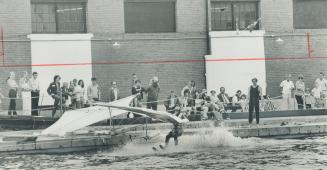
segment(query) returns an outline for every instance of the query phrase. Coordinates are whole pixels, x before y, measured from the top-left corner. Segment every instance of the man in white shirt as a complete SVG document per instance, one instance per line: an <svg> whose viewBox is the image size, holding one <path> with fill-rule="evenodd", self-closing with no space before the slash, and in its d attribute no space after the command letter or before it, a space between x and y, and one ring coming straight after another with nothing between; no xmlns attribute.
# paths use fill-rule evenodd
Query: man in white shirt
<svg viewBox="0 0 327 170"><path fill-rule="evenodd" d="M32 112L32 116L38 116L38 107L40 92L40 84L38 78L38 74L37 72L33 72L32 74L32 78L29 81L29 85L31 89L31 104Z"/></svg>
<svg viewBox="0 0 327 170"><path fill-rule="evenodd" d="M319 76L320 77L316 79L315 82L318 86L318 88L322 91L326 91L327 89L327 79L326 81L324 73L320 72Z"/></svg>
<svg viewBox="0 0 327 170"><path fill-rule="evenodd" d="M117 82L115 81L114 80L111 84L112 86L109 91L109 102L115 101L120 99L120 95L119 90L117 87Z"/></svg>
<svg viewBox="0 0 327 170"><path fill-rule="evenodd" d="M100 99L100 93L99 86L97 82L97 79L93 77L92 79L91 77L91 83L92 81L91 85L88 86L87 91L88 100L91 101L99 101Z"/></svg>
<svg viewBox="0 0 327 170"><path fill-rule="evenodd" d="M291 104L293 100L292 97L292 91L294 88L295 87L293 83L290 79L292 78L291 74L287 75L286 76L286 80L282 81L280 85L280 86L282 89L283 104L286 104L285 109L290 110L292 109Z"/></svg>
<svg viewBox="0 0 327 170"><path fill-rule="evenodd" d="M327 103L326 105L327 101L327 79L326 81L325 76L323 72L320 72L319 76L320 77L315 80L315 84L317 85L319 91L320 91L322 97L323 103L323 105L326 109Z"/></svg>

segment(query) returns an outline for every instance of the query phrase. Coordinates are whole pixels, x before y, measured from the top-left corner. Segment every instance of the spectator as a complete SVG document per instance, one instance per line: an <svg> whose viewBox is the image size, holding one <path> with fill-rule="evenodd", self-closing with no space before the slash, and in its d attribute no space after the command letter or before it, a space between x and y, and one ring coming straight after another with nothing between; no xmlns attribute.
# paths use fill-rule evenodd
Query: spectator
<svg viewBox="0 0 327 170"><path fill-rule="evenodd" d="M314 104L314 98L311 93L309 88L306 88L305 95L305 103L306 109L311 109L313 104Z"/></svg>
<svg viewBox="0 0 327 170"><path fill-rule="evenodd" d="M131 82L132 86L134 86L136 82L137 79L138 81L138 78L136 74L134 72L132 75L132 81Z"/></svg>
<svg viewBox="0 0 327 170"><path fill-rule="evenodd" d="M319 89L323 92L327 90L327 79L326 81L325 76L323 72L320 72L319 74L319 78L316 79L315 82L318 86Z"/></svg>
<svg viewBox="0 0 327 170"><path fill-rule="evenodd" d="M81 99L83 94L83 90L79 82L81 81L78 81L77 85L74 84L73 96L75 100L75 104L73 105L73 109L80 109L82 106Z"/></svg>
<svg viewBox="0 0 327 170"><path fill-rule="evenodd" d="M188 104L187 105L191 106L189 107L194 106L195 108L196 113L199 113L200 111L201 115L203 110L204 110L203 108L205 95L204 97L203 94L198 91L195 92L195 96L194 100L189 100ZM184 92L189 92L188 90ZM184 94L187 95L188 97L188 94ZM188 100L183 100L186 101Z"/></svg>
<svg viewBox="0 0 327 170"><path fill-rule="evenodd" d="M295 97L298 105L298 109L303 110L304 108L304 99L305 87L305 83L303 81L303 75L299 75L298 78L298 79L295 84Z"/></svg>
<svg viewBox="0 0 327 170"><path fill-rule="evenodd" d="M95 101L100 101L100 91L99 86L97 82L97 79L93 77L92 79L91 77L91 84L88 86L87 91L88 101L91 103Z"/></svg>
<svg viewBox="0 0 327 170"><path fill-rule="evenodd" d="M218 98L221 103L223 103L223 104L226 110L228 107L229 109L230 103L229 97L227 93L225 93L225 88L223 87L220 88L220 93L218 94Z"/></svg>
<svg viewBox="0 0 327 170"><path fill-rule="evenodd" d="M146 91L145 88L142 87L141 82L140 80L136 80L135 83L135 84L132 88L132 95L136 95L137 93L137 97L134 99L133 103L133 107L140 107L142 106L140 102L143 100L143 93Z"/></svg>
<svg viewBox="0 0 327 170"><path fill-rule="evenodd" d="M212 103L217 103L218 102L218 98L216 94L216 91L215 90L211 90L210 93L210 99Z"/></svg>
<svg viewBox="0 0 327 170"><path fill-rule="evenodd" d="M192 83L190 80L187 85L183 88L181 92L181 96L184 96L184 91L187 90L191 93Z"/></svg>
<svg viewBox="0 0 327 170"><path fill-rule="evenodd" d="M66 111L68 107L67 104L68 99L70 94L69 93L69 87L67 82L64 82L62 87L61 88L61 95L62 99L61 100L61 105L64 113Z"/></svg>
<svg viewBox="0 0 327 170"><path fill-rule="evenodd" d="M132 93L132 95L137 95L134 99L132 103L132 106L135 107L142 107L141 101L143 100L143 93L147 91L146 90L142 85L140 80L136 80L134 86L133 86L131 91ZM128 111L127 118L130 118L131 113L129 112ZM134 115L134 117L142 117L139 115Z"/></svg>
<svg viewBox="0 0 327 170"><path fill-rule="evenodd" d="M22 109L23 115L31 115L31 89L29 83L29 79L28 74L25 70L23 73L23 77L19 80L19 85L21 90L22 102Z"/></svg>
<svg viewBox="0 0 327 170"><path fill-rule="evenodd" d="M118 88L117 87L117 83L118 82L114 81L111 83L111 87L109 91L109 102L112 102L120 99L120 93Z"/></svg>
<svg viewBox="0 0 327 170"><path fill-rule="evenodd" d="M79 91L80 99L80 108L84 108L85 107L86 99L86 91L84 82L82 79L78 81L78 85L80 88L80 93Z"/></svg>
<svg viewBox="0 0 327 170"><path fill-rule="evenodd" d="M77 108L77 98L76 94L77 96L75 89L77 88L78 84L77 79L73 79L73 81L70 85L69 92L70 90L71 96L71 105L73 110Z"/></svg>
<svg viewBox="0 0 327 170"><path fill-rule="evenodd" d="M225 111L229 109L231 109L231 103L229 97L227 93L225 93L225 88L223 87L220 88L220 93L218 95L219 102L223 105ZM230 115L226 112L224 112L223 115L223 119L230 119L229 116Z"/></svg>
<svg viewBox="0 0 327 170"><path fill-rule="evenodd" d="M317 83L321 94L321 99L320 103L321 107L325 107L326 109L327 104L326 106L327 90L327 79L326 81L324 73L320 72L319 77L320 78L316 79L315 83Z"/></svg>
<svg viewBox="0 0 327 170"><path fill-rule="evenodd" d="M241 90L237 90L236 94L233 96L232 101L232 112L236 112L237 108L240 106L239 102L241 98L242 93Z"/></svg>
<svg viewBox="0 0 327 170"><path fill-rule="evenodd" d="M147 100L147 108L150 109L157 110L158 99L160 90L158 77L154 77L153 80L153 81L152 85L149 86L146 91L148 95Z"/></svg>
<svg viewBox="0 0 327 170"><path fill-rule="evenodd" d="M40 93L40 83L38 79L38 74L37 72L33 72L32 74L32 78L29 81L29 82L31 89L31 102L32 116L37 116L39 115L38 108L39 99Z"/></svg>
<svg viewBox="0 0 327 170"><path fill-rule="evenodd" d="M195 82L195 81L192 80L190 83L190 94L193 99L195 98L195 93L197 89Z"/></svg>
<svg viewBox="0 0 327 170"><path fill-rule="evenodd" d="M2 101L1 99L6 97L2 94L1 89L0 87L0 103L1 105Z"/></svg>
<svg viewBox="0 0 327 170"><path fill-rule="evenodd" d="M16 104L17 94L18 86L15 80L15 74L14 72L10 72L10 75L7 80L7 84L9 88L9 97L10 101L9 104L8 115L17 115L16 108Z"/></svg>
<svg viewBox="0 0 327 170"><path fill-rule="evenodd" d="M169 95L164 103L165 107L166 107L166 111L169 113L173 113L171 114L175 113L175 109L180 106L180 103L178 97L172 89L170 94L171 95Z"/></svg>
<svg viewBox="0 0 327 170"><path fill-rule="evenodd" d="M193 106L194 106L193 101L194 103L194 99L192 99L190 95L190 91L188 90L189 89L185 90L183 95L180 100L181 108L181 113L188 115L191 111ZM203 101L202 99L199 100Z"/></svg>
<svg viewBox="0 0 327 170"><path fill-rule="evenodd" d="M47 87L47 92L54 100L53 110L52 112L52 116L53 118L55 114L57 109L58 109L59 103L61 99L60 92L60 81L61 77L59 75L55 75L52 84L51 82L48 88Z"/></svg>
<svg viewBox="0 0 327 170"><path fill-rule="evenodd" d="M283 104L284 103L286 104L286 108L285 109L291 110L292 108L291 109L292 95L292 90L294 89L294 85L292 81L290 79L292 78L291 74L289 74L285 76L286 78L286 80L282 81L280 85L280 86L282 89Z"/></svg>
<svg viewBox="0 0 327 170"><path fill-rule="evenodd" d="M322 106L321 93L319 86L319 85L316 81L315 86L314 88L313 88L311 92L314 98L314 102L315 108L320 108Z"/></svg>
<svg viewBox="0 0 327 170"><path fill-rule="evenodd" d="M241 111L243 112L247 112L248 110L248 106L249 106L246 95L244 93L242 96L241 94L241 98L239 102L239 103L242 109Z"/></svg>
<svg viewBox="0 0 327 170"><path fill-rule="evenodd" d="M255 110L256 114L256 122L258 126L259 124L259 102L262 98L262 89L257 84L257 78L253 78L252 80L252 84L249 88L248 92L249 100L249 125L251 125L253 120L253 110Z"/></svg>

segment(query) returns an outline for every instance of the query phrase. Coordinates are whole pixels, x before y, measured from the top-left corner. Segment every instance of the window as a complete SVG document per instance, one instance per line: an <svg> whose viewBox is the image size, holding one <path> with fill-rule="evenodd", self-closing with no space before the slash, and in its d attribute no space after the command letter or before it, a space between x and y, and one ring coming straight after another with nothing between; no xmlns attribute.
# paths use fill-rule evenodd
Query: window
<svg viewBox="0 0 327 170"><path fill-rule="evenodd" d="M297 29L314 29L327 28L327 22L326 17L327 19L327 1L325 0L294 0L293 6L294 6L293 14L294 16L294 27Z"/></svg>
<svg viewBox="0 0 327 170"><path fill-rule="evenodd" d="M32 32L35 33L86 33L86 22L85 7L85 3L64 3L66 2L59 3L52 2L48 3L32 3L31 7L32 9Z"/></svg>
<svg viewBox="0 0 327 170"><path fill-rule="evenodd" d="M152 1L141 1L125 0L124 6L125 20L125 33L153 33L172 32L176 32L175 13L175 1L168 0Z"/></svg>
<svg viewBox="0 0 327 170"><path fill-rule="evenodd" d="M220 31L227 30L235 30L238 28L237 27L241 30L245 29L247 26L255 22L258 18L258 2L256 1L239 1L241 2L235 1L212 1L211 4L211 24L212 30ZM258 26L255 28L258 29Z"/></svg>

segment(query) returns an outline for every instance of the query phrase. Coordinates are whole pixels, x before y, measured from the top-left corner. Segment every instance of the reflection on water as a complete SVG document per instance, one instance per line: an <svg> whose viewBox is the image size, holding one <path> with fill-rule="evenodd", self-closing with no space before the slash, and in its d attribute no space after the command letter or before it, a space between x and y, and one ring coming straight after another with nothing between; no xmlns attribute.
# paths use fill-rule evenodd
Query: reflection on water
<svg viewBox="0 0 327 170"><path fill-rule="evenodd" d="M260 139L256 138L244 139L236 138L226 131L222 129L218 129L212 134L201 134L189 136L183 136L180 140L180 145L176 147L172 146L164 150L157 152L152 151L153 144L129 144L121 148L117 148L114 150L105 150L93 152L58 155L22 155L12 156L14 155L1 156L0 161L0 169L116 169L211 169L275 169L292 169L296 170L301 169L327 169L327 137L321 137L309 138L301 140L289 139L280 140L270 139Z"/></svg>

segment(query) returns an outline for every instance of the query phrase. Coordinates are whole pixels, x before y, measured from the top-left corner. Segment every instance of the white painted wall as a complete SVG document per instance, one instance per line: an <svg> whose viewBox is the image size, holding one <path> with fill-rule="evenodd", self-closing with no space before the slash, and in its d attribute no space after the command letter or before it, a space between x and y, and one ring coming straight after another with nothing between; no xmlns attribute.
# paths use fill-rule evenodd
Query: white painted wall
<svg viewBox="0 0 327 170"><path fill-rule="evenodd" d="M39 77L41 89L41 95L40 104L44 105L53 104L53 100L50 98L46 92L48 85L52 82L55 75L59 75L62 77L61 82L68 82L75 78L79 79L83 79L87 87L90 82L92 75L92 66L90 63L92 62L91 47L91 38L94 36L91 34L32 34L27 37L31 39L32 72L33 71L39 72ZM78 64L76 65L60 65L55 64ZM81 63L86 63L83 65L77 65ZM42 95L44 95L43 102L42 101ZM54 66L47 66L52 65Z"/></svg>
<svg viewBox="0 0 327 170"><path fill-rule="evenodd" d="M247 31L241 31L237 33L236 31L221 31L217 32L209 32L211 43L211 50L212 54L205 56L206 64L206 70L207 90L216 90L218 93L221 86L226 87L226 92L230 95L234 95L237 90L242 90L243 93L247 94L247 89L251 83L251 79L255 77L258 79L258 84L262 87L264 95L266 92L266 75L264 47L264 40L263 36L266 32L262 31L255 31L251 32ZM235 59L234 61L223 61L226 60ZM256 60L251 60L255 58Z"/></svg>

